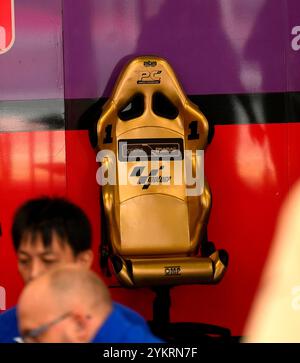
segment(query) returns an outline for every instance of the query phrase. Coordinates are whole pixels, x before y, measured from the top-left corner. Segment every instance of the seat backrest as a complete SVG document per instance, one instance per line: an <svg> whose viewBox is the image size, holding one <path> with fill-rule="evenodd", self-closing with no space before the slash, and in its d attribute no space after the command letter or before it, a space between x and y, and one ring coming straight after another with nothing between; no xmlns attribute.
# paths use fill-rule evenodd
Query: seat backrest
<svg viewBox="0 0 300 363"><path fill-rule="evenodd" d="M124 68L117 81L111 96L104 105L102 114L97 124L97 148L103 152L98 160L102 162L102 179L106 178L107 174L115 171L114 183L104 183L102 191L104 210L109 232L108 242L113 255L130 262L127 268L133 272L132 261L136 260L136 271L145 271L147 262L156 264L157 271L172 257L181 258L176 262L187 266L192 264L183 258L196 256L205 233L211 204L211 194L203 175L203 151L207 144L209 127L208 122L197 106L187 98L170 65L164 58L150 56L143 56L134 59ZM213 275L214 267L209 265L210 261L204 261L203 276ZM164 271L177 271L172 266ZM195 185L188 185L190 179Z"/></svg>

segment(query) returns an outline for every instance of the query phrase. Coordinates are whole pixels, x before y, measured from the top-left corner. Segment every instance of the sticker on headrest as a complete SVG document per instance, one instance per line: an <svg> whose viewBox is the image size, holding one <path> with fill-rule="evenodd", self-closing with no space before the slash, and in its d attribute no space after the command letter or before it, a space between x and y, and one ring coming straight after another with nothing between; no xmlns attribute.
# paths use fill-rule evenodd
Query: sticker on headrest
<svg viewBox="0 0 300 363"><path fill-rule="evenodd" d="M137 80L137 84L160 84L161 81L161 77L158 76L163 72L160 70L155 70L151 72L147 71L145 71L141 73L139 79Z"/></svg>
<svg viewBox="0 0 300 363"><path fill-rule="evenodd" d="M168 139L123 139L118 141L118 161L137 161L137 157L140 161L153 160L183 160L183 139L179 138L172 138Z"/></svg>

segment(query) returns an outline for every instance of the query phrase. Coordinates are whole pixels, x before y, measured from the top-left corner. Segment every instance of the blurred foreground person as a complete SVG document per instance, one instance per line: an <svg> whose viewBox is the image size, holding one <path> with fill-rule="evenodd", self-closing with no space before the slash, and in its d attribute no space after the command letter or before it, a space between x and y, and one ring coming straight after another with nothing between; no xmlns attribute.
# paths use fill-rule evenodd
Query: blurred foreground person
<svg viewBox="0 0 300 363"><path fill-rule="evenodd" d="M65 266L52 271L37 278L25 287L20 297L18 308L19 325L22 341L26 342L69 343L85 343L89 342L100 343L149 343L162 342L152 335L144 319L133 311L118 304L112 302L107 288L95 273L75 266Z"/></svg>
<svg viewBox="0 0 300 363"><path fill-rule="evenodd" d="M300 231L300 183L297 183L288 196L283 205L279 218L275 236L258 291L244 333L244 342L300 342Z"/></svg>
<svg viewBox="0 0 300 363"><path fill-rule="evenodd" d="M91 268L93 259L91 231L90 223L86 215L83 210L71 202L63 198L57 197L42 197L27 201L16 211L13 222L12 231L12 236L14 248L17 256L18 268L20 274L25 284L46 272L69 263L74 263L87 269ZM0 314L0 343L11 343L15 342L15 337L19 336L16 311L16 307L14 307Z"/></svg>

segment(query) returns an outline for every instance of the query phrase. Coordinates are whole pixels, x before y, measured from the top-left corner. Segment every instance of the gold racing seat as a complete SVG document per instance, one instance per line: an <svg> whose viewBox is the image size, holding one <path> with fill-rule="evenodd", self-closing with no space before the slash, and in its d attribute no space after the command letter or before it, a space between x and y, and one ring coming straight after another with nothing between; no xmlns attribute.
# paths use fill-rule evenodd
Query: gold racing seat
<svg viewBox="0 0 300 363"><path fill-rule="evenodd" d="M148 286L215 283L221 280L226 270L228 259L227 251L211 249L211 244L207 243L206 231L211 205L211 192L206 181L201 182L203 163L200 150L204 150L208 143L209 126L208 122L197 106L187 98L170 65L166 60L155 56L142 56L134 59L123 69L116 83L111 96L105 104L96 127L96 150L102 152L98 159L101 163L99 178L102 185L103 208L108 232L106 241L101 242L107 245L114 271L120 283L127 287L143 287ZM195 185L187 184L187 173L191 176Z"/></svg>

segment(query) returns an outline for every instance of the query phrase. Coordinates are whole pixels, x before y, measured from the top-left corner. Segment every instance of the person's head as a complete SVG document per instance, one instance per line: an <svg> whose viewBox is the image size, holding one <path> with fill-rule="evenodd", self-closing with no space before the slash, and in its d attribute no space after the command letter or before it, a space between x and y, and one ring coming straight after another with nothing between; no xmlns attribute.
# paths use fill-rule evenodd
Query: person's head
<svg viewBox="0 0 300 363"><path fill-rule="evenodd" d="M43 197L30 200L24 204L17 210L13 220L12 233L13 242L17 255L19 271L25 283L27 283L41 274L53 268L66 263L77 263L87 268L91 267L93 256L91 248L91 227L88 219L84 212L77 206L63 198L53 197Z"/></svg>
<svg viewBox="0 0 300 363"><path fill-rule="evenodd" d="M77 266L74 264L55 269L35 279L26 285L20 297L18 305L18 313L19 329L25 342L71 343L90 342L109 315L112 309L111 299L107 288L97 275L89 270Z"/></svg>

